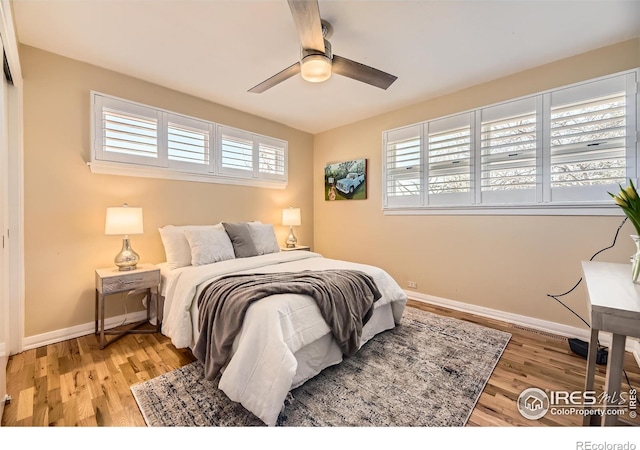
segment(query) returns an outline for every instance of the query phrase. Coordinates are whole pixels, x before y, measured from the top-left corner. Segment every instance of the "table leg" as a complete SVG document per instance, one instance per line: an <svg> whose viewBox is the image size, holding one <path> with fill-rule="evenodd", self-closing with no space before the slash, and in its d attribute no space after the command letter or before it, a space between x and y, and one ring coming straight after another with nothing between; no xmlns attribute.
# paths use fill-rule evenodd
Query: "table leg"
<svg viewBox="0 0 640 450"><path fill-rule="evenodd" d="M100 349L104 349L106 345L105 334L104 315L105 311L105 301L104 297L101 293L99 296L100 322Z"/></svg>
<svg viewBox="0 0 640 450"><path fill-rule="evenodd" d="M596 358L598 346L598 340L599 330L592 328L589 345L585 383L585 387L584 392L593 391L595 371L596 367ZM600 424L601 418L595 415L585 414L583 417L583 426L592 426Z"/></svg>
<svg viewBox="0 0 640 450"><path fill-rule="evenodd" d="M147 314L146 316L147 322L150 322L151 316L152 293L151 288L150 287L147 290L147 302L146 300L147 308Z"/></svg>
<svg viewBox="0 0 640 450"><path fill-rule="evenodd" d="M97 335L98 333L98 328L99 310L99 306L98 299L99 293L97 289L95 291L95 330L94 334Z"/></svg>
<svg viewBox="0 0 640 450"><path fill-rule="evenodd" d="M624 360L626 335L613 334L612 344L609 351L605 387L606 396L604 406L604 411L605 415L602 422L604 426L615 425L617 422L617 416L613 413L621 398L621 382ZM606 412L612 412L609 414Z"/></svg>
<svg viewBox="0 0 640 450"><path fill-rule="evenodd" d="M159 334L161 332L161 328L163 316L163 304L160 297L160 293L158 288L156 288L155 290L156 318L156 330Z"/></svg>

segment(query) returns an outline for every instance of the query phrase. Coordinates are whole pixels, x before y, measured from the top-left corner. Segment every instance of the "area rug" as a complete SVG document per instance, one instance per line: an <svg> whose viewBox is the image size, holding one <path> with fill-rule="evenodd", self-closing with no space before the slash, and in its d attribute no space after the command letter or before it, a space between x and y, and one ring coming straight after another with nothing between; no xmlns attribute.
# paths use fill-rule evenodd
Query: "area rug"
<svg viewBox="0 0 640 450"><path fill-rule="evenodd" d="M278 426L331 426L335 427L364 426L388 427L392 426L419 427L435 426L439 427L464 426L511 336L505 332L407 307L400 325L373 338L354 356L346 358L341 364L327 368L317 376L291 392L278 421ZM218 380L208 381L204 379L202 366L198 361L130 388L148 426L264 426L263 422L239 404L231 401L217 388Z"/></svg>

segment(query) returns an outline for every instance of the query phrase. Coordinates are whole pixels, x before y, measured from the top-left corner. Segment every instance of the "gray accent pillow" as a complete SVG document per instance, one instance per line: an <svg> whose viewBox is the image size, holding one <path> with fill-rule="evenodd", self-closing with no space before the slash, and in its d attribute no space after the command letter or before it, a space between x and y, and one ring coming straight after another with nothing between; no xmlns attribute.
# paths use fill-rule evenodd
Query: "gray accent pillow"
<svg viewBox="0 0 640 450"><path fill-rule="evenodd" d="M280 252L280 248L278 244L273 225L271 224L265 224L254 222L249 222L248 224L254 244L259 255L262 255L271 253Z"/></svg>
<svg viewBox="0 0 640 450"><path fill-rule="evenodd" d="M236 258L230 238L224 229L212 229L204 230L185 230L184 233L191 249L191 265L198 266Z"/></svg>
<svg viewBox="0 0 640 450"><path fill-rule="evenodd" d="M249 226L246 222L234 223L229 223L223 222L222 224L230 239L233 247L236 258L241 258L246 257L257 256L258 252L253 240Z"/></svg>

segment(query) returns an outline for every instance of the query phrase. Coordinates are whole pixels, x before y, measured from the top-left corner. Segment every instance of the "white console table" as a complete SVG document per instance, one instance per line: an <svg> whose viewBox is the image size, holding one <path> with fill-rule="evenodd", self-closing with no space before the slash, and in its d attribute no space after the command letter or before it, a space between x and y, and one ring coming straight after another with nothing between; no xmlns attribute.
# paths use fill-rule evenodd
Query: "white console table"
<svg viewBox="0 0 640 450"><path fill-rule="evenodd" d="M582 267L588 294L589 313L591 318L591 329L585 386L585 391L593 390L596 360L596 354L599 330L612 333L612 342L609 349L606 373L605 391L609 398L620 398L625 349L625 342L627 337L640 337L640 285L631 282L631 264L626 264L586 261L582 261ZM617 421L617 416L605 414L599 424L604 425L615 425ZM599 416L584 416L583 425L597 425ZM611 409L611 405L604 403L605 410Z"/></svg>

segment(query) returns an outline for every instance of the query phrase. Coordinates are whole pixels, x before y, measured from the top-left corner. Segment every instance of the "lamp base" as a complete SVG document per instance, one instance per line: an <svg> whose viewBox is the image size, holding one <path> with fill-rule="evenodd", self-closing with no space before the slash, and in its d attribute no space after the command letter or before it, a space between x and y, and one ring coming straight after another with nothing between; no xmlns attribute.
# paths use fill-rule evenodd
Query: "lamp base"
<svg viewBox="0 0 640 450"><path fill-rule="evenodd" d="M115 257L114 261L116 265L120 271L131 271L136 269L138 264L140 260L139 255L131 248L128 236L123 237L123 245L121 250L119 254Z"/></svg>
<svg viewBox="0 0 640 450"><path fill-rule="evenodd" d="M285 242L286 249L287 248L295 248L297 244L297 239L294 235L292 226L290 226L289 234Z"/></svg>

